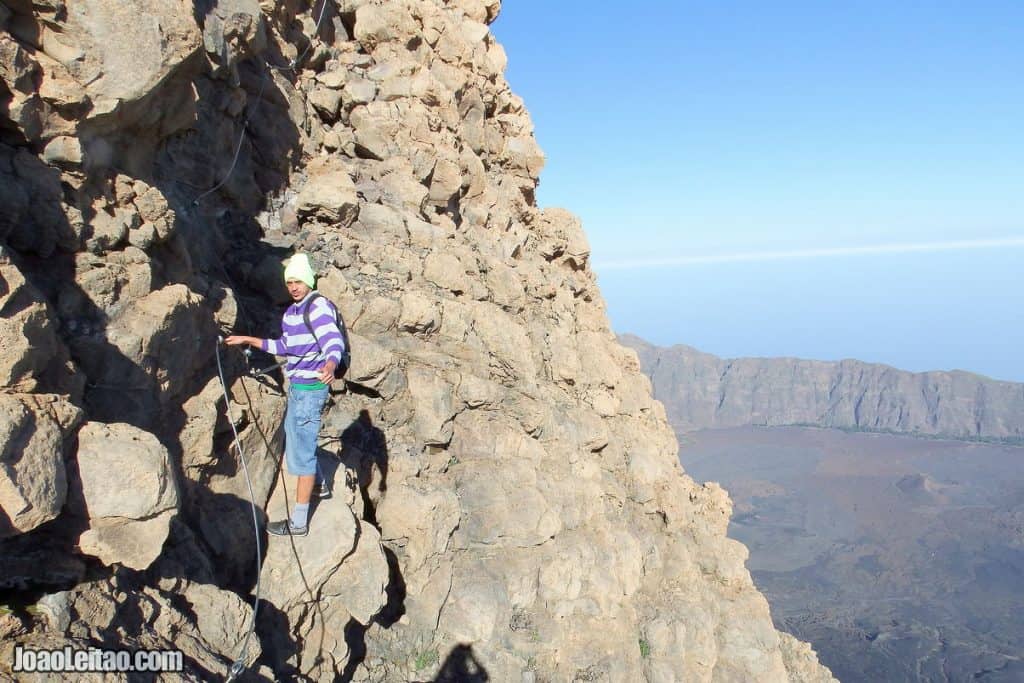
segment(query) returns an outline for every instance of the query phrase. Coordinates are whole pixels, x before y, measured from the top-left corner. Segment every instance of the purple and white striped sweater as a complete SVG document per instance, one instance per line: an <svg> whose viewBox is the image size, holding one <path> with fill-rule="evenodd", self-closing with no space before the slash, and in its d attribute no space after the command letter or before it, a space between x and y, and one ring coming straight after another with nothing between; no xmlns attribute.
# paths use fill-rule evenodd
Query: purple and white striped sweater
<svg viewBox="0 0 1024 683"><path fill-rule="evenodd" d="M316 333L315 339L304 323L303 312L315 289L302 300L289 306L282 319L282 336L278 339L264 339L260 349L275 355L288 357L285 369L286 375L293 384L319 384L320 370L328 360L340 363L345 344L336 323L335 310L326 297L320 296L313 302L309 317L310 324ZM322 351L317 347L317 338Z"/></svg>

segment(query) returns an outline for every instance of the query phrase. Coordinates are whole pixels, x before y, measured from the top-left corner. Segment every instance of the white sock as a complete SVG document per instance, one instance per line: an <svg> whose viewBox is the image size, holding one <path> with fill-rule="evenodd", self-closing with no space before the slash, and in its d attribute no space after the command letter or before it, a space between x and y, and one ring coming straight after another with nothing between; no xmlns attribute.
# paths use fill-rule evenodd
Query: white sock
<svg viewBox="0 0 1024 683"><path fill-rule="evenodd" d="M292 527L297 528L305 527L307 524L309 507L309 503L301 504L296 503L291 516L291 521Z"/></svg>

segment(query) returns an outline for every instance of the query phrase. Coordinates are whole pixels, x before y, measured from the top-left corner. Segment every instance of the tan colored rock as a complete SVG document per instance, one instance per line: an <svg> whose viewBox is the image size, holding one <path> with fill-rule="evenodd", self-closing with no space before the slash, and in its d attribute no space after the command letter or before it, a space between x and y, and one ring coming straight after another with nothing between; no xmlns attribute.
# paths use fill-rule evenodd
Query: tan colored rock
<svg viewBox="0 0 1024 683"><path fill-rule="evenodd" d="M144 250L149 248L158 241L158 234L156 226L151 223L144 223L134 228L130 229L127 237L129 244Z"/></svg>
<svg viewBox="0 0 1024 683"><path fill-rule="evenodd" d="M501 45L495 42L491 42L487 47L486 58L484 64L486 72L493 74L504 74L508 61L507 53Z"/></svg>
<svg viewBox="0 0 1024 683"><path fill-rule="evenodd" d="M480 157L468 149L463 149L460 155L459 162L462 179L462 186L465 190L464 197L470 199L482 196L487 188L486 170Z"/></svg>
<svg viewBox="0 0 1024 683"><path fill-rule="evenodd" d="M360 209L359 224L370 233L370 240L384 240L404 242L408 240L408 234L402 214L392 207L379 204L363 204Z"/></svg>
<svg viewBox="0 0 1024 683"><path fill-rule="evenodd" d="M431 252L424 261L423 277L437 286L457 294L469 291L470 285L465 266L459 258L452 253L444 252Z"/></svg>
<svg viewBox="0 0 1024 683"><path fill-rule="evenodd" d="M26 532L56 517L63 506L67 492L67 479L64 462L61 424L47 411L43 410L28 397L19 398L14 395L0 394L0 539Z"/></svg>
<svg viewBox="0 0 1024 683"><path fill-rule="evenodd" d="M316 75L316 81L328 88L337 90L342 88L349 82L350 76L348 71L344 69L336 69L321 72Z"/></svg>
<svg viewBox="0 0 1024 683"><path fill-rule="evenodd" d="M364 625L369 625L374 617L387 602L386 588L389 580L389 567L381 544L380 533L369 524L361 524L355 550L346 557L338 569L322 586L325 595L338 597L348 614Z"/></svg>
<svg viewBox="0 0 1024 683"><path fill-rule="evenodd" d="M333 129L324 133L323 144L324 148L331 152L343 150L347 156L354 156L354 137L350 134L346 134L347 129L341 131Z"/></svg>
<svg viewBox="0 0 1024 683"><path fill-rule="evenodd" d="M349 653L343 634L350 617L369 622L386 601L385 587L389 574L388 565L376 531L362 526L356 519L348 505L336 498L320 502L310 521L310 537L271 537L263 567L262 584L265 588L265 599L286 615L294 626L307 633L324 635L317 650L327 661L318 664L311 653L300 655L307 668L325 666L335 674L343 670ZM272 519L284 514L286 497L294 490L294 479L281 476L268 505ZM325 535L331 542L318 542L316 534ZM317 602L317 609L308 609L311 602Z"/></svg>
<svg viewBox="0 0 1024 683"><path fill-rule="evenodd" d="M471 18L461 22L459 27L463 38L467 43L474 43L482 41L485 37L489 35L489 30L486 24L482 20Z"/></svg>
<svg viewBox="0 0 1024 683"><path fill-rule="evenodd" d="M407 220L407 227L412 245L421 248L430 247L446 238L446 232L441 228L418 218L412 218Z"/></svg>
<svg viewBox="0 0 1024 683"><path fill-rule="evenodd" d="M790 634L780 631L778 634L783 662L789 678L792 683L810 683L818 681L835 681L836 679L829 675L823 675L823 668L810 645L798 640Z"/></svg>
<svg viewBox="0 0 1024 683"><path fill-rule="evenodd" d="M13 265L0 263L0 279L5 284L0 291L0 309L4 314L0 321L0 345L5 350L0 357L0 386L31 392L37 385L39 376L43 374L52 363L61 363L66 354L58 337L55 323L41 293L27 281L21 271Z"/></svg>
<svg viewBox="0 0 1024 683"><path fill-rule="evenodd" d="M102 580L89 580L68 591L45 596L39 606L47 615L50 628L34 630L26 647L62 649L66 647L86 648L104 633L116 633L120 637L130 637L141 649L164 650L181 649L186 662L205 671L223 671L226 663L242 655L242 641L247 633L252 607L235 594L212 585L180 580L164 582L167 590L146 586L130 586L116 576ZM258 639L250 639L242 663L253 668L262 651ZM129 629L122 619L125 610L138 615L143 623L138 627ZM0 647L0 657L8 654Z"/></svg>
<svg viewBox="0 0 1024 683"><path fill-rule="evenodd" d="M351 286L342 271L336 268L328 267L319 276L317 280L317 290L337 305L341 306L343 302L352 297L353 295Z"/></svg>
<svg viewBox="0 0 1024 683"><path fill-rule="evenodd" d="M416 27L412 18L400 6L390 5L377 6L367 4L359 7L356 11L354 37L366 50L371 51L378 45L384 42L404 40L416 35Z"/></svg>
<svg viewBox="0 0 1024 683"><path fill-rule="evenodd" d="M389 297L378 296L367 301L360 314L353 323L353 329L362 334L370 335L383 334L393 328L400 314L401 306L399 302Z"/></svg>
<svg viewBox="0 0 1024 683"><path fill-rule="evenodd" d="M248 656L245 660L251 667L258 658L262 648L256 638L246 641L252 616L252 605L232 592L207 584L188 582L181 593L190 606L195 616L194 630L190 629L191 624L184 620L185 626L194 640L196 650L206 649L209 653L223 653L236 658L242 651L243 644L248 647Z"/></svg>
<svg viewBox="0 0 1024 683"><path fill-rule="evenodd" d="M311 536L294 538L295 545L286 537L271 537L263 565L262 585L265 589L265 599L287 614L310 599L306 586L322 586L336 572L343 561L355 549L358 524L349 507L339 500L331 500L321 505L310 520ZM288 487L288 497L294 496L294 479L282 477L268 504L271 521L285 517L284 487ZM317 534L329 535L330 543L317 542Z"/></svg>
<svg viewBox="0 0 1024 683"><path fill-rule="evenodd" d="M431 176L430 188L428 197L431 204L445 207L462 186L462 178L459 165L453 161L442 159L437 161Z"/></svg>
<svg viewBox="0 0 1024 683"><path fill-rule="evenodd" d="M314 89L309 95L309 102L320 115L323 120L327 122L332 122L337 119L341 107L342 99L342 95L338 90L327 87L319 87Z"/></svg>
<svg viewBox="0 0 1024 683"><path fill-rule="evenodd" d="M428 189L414 177L410 165L398 164L394 170L385 174L380 181L382 193L381 200L383 204L396 208L412 216L419 216L424 215L428 193Z"/></svg>
<svg viewBox="0 0 1024 683"><path fill-rule="evenodd" d="M412 333L430 333L439 327L441 317L437 306L432 300L417 292L411 291L404 295L401 302L402 311L398 321L399 328Z"/></svg>
<svg viewBox="0 0 1024 683"><path fill-rule="evenodd" d="M377 84L370 80L357 77L353 77L348 79L343 88L343 97L344 101L357 105L363 104L364 105L374 100L377 93Z"/></svg>
<svg viewBox="0 0 1024 683"><path fill-rule="evenodd" d="M394 355L383 346L354 332L350 332L349 336L352 347L352 364L346 376L346 380L373 389L377 389L381 386L396 363Z"/></svg>
<svg viewBox="0 0 1024 683"><path fill-rule="evenodd" d="M578 217L562 209L550 208L541 212L541 220L538 226L541 238L538 248L541 254L549 261L558 260L576 271L587 266L590 251Z"/></svg>
<svg viewBox="0 0 1024 683"><path fill-rule="evenodd" d="M297 209L300 215L308 215L320 217L326 220L346 226L351 224L358 215L359 207L354 184L345 166L332 158L320 158L311 163L307 170L309 178L298 195Z"/></svg>
<svg viewBox="0 0 1024 683"><path fill-rule="evenodd" d="M491 373L508 378L534 378L537 373L532 351L532 346L524 328L511 316L491 305L479 303L472 307L476 315L473 330L482 346L490 356Z"/></svg>
<svg viewBox="0 0 1024 683"><path fill-rule="evenodd" d="M182 464L186 470L193 468L206 466L214 463L213 441L219 412L223 410L217 403L223 404L223 392L218 376L210 380L200 393L192 397L182 405L186 420L179 437L182 448Z"/></svg>
<svg viewBox="0 0 1024 683"><path fill-rule="evenodd" d="M124 382L124 372L153 381L165 400L177 395L184 387L193 369L204 360L200 354L209 352L211 342L216 336L202 308L202 300L183 285L172 285L151 293L132 303L107 329L107 356L93 353L89 360L88 371L91 376L108 383ZM80 340L81 349L91 349L94 340Z"/></svg>
<svg viewBox="0 0 1024 683"><path fill-rule="evenodd" d="M467 571L453 578L452 587L439 619L438 627L449 633L455 642L471 643L490 640L501 626L505 624L510 613L509 602L505 588L500 578L477 572Z"/></svg>
<svg viewBox="0 0 1024 683"><path fill-rule="evenodd" d="M470 408L478 408L484 406L492 407L500 401L501 397L499 385L474 375L462 375L458 388L458 397Z"/></svg>
<svg viewBox="0 0 1024 683"><path fill-rule="evenodd" d="M59 136L50 141L43 150L43 158L47 163L71 167L77 167L83 162L83 151L80 143L76 138L69 136Z"/></svg>
<svg viewBox="0 0 1024 683"><path fill-rule="evenodd" d="M418 572L429 558L443 552L448 545L450 536L458 525L460 517L459 503L455 493L449 490L430 487L414 479L401 482L386 496L377 510L385 541L400 541L406 544L407 565L417 593L426 577Z"/></svg>
<svg viewBox="0 0 1024 683"><path fill-rule="evenodd" d="M424 367L410 367L407 371L407 381L412 408L420 435L425 445L444 446L450 441L452 434L452 420L455 414L452 386L433 369Z"/></svg>
<svg viewBox="0 0 1024 683"><path fill-rule="evenodd" d="M413 96L413 92L412 79L407 76L395 76L383 80L380 84L378 94L379 99L383 101L388 102L402 98L407 98Z"/></svg>
<svg viewBox="0 0 1024 683"><path fill-rule="evenodd" d="M100 257L89 253L80 253L75 256L75 280L64 285L58 294L57 309L65 319L71 318L68 324L72 333L79 334L85 332L74 318L91 309L95 308L111 315L117 308L141 298L151 293L153 274L145 254L131 246L121 252ZM134 258L137 251L142 254L142 259Z"/></svg>
<svg viewBox="0 0 1024 683"><path fill-rule="evenodd" d="M516 270L510 267L500 260L493 257L484 258L483 278L489 292L489 299L508 311L517 312L525 303L525 296L523 282Z"/></svg>
<svg viewBox="0 0 1024 683"><path fill-rule="evenodd" d="M541 544L555 536L562 528L561 521L540 490L541 483L532 463L519 459L503 463L503 476L498 478L479 468L457 468L457 482L464 518L458 533L461 542L487 545L499 542L513 546L529 546Z"/></svg>
<svg viewBox="0 0 1024 683"><path fill-rule="evenodd" d="M105 564L121 564L139 570L147 569L159 555L169 531L170 520L177 511L178 495L167 452L153 435L124 423L105 424L89 422L79 432L79 445L77 455L79 492L89 523L89 529L82 534L78 544L84 553L97 556Z"/></svg>
<svg viewBox="0 0 1024 683"><path fill-rule="evenodd" d="M398 141L400 126L394 115L395 108L387 102L373 101L365 105L357 105L350 114L350 121L354 129L357 149L363 157L380 160L384 160L399 154L400 148Z"/></svg>

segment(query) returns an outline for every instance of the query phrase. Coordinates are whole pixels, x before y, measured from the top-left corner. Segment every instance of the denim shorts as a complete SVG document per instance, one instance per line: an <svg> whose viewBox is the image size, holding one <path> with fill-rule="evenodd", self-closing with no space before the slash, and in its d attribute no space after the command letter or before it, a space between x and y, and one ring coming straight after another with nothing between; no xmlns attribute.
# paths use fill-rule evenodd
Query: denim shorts
<svg viewBox="0 0 1024 683"><path fill-rule="evenodd" d="M321 413L328 394L328 388L309 390L297 390L293 387L289 389L285 421L285 454L288 473L294 476L316 475L317 465L317 442L321 421Z"/></svg>

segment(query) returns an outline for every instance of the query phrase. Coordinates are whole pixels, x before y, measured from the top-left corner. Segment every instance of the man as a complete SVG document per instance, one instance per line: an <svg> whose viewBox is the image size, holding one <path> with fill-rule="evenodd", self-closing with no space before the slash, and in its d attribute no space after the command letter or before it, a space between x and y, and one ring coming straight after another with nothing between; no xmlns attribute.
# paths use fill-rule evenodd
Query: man
<svg viewBox="0 0 1024 683"><path fill-rule="evenodd" d="M335 370L346 350L344 340L337 323L336 312L332 303L315 291L315 275L306 254L293 255L283 272L286 285L293 302L282 318L282 336L277 339L263 339L239 335L230 336L224 342L229 345L249 345L275 355L287 356L285 372L289 380L288 402L285 419L285 457L289 474L297 477L296 501L290 518L268 524L267 529L270 534L304 536L308 534L309 503L319 474L321 482L318 488L322 497L329 495L328 483L324 481L317 460L317 441L322 411ZM307 308L309 325L305 323Z"/></svg>

